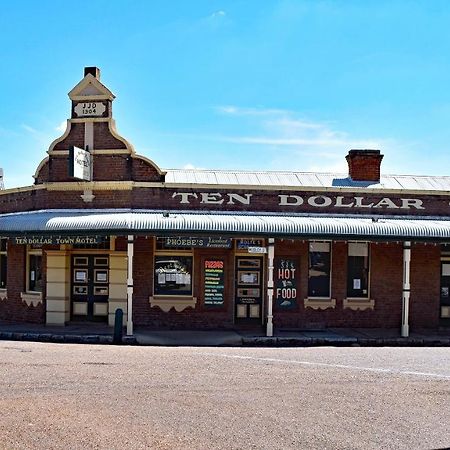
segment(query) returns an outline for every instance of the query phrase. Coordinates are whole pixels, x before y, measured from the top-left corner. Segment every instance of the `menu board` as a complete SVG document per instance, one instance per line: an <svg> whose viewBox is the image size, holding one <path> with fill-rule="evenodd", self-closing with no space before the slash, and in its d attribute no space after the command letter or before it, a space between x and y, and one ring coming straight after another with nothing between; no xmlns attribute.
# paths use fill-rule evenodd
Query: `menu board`
<svg viewBox="0 0 450 450"><path fill-rule="evenodd" d="M224 261L215 259L213 260L209 259L204 261L204 302L206 306L223 306L224 302Z"/></svg>
<svg viewBox="0 0 450 450"><path fill-rule="evenodd" d="M297 304L297 297L298 293L297 286L297 280L298 276L297 263L296 259L282 258L276 258L274 266L274 277L275 285L274 294L275 304L280 308L287 309L294 308Z"/></svg>

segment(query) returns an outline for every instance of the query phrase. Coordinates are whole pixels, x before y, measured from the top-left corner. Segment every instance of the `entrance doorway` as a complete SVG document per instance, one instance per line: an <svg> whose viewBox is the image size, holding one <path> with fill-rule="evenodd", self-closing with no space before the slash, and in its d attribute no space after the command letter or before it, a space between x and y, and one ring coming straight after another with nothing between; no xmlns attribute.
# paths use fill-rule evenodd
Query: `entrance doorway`
<svg viewBox="0 0 450 450"><path fill-rule="evenodd" d="M71 319L77 321L88 321L107 322L108 316L109 280L109 259L108 255L72 255L72 262L71 297Z"/></svg>
<svg viewBox="0 0 450 450"><path fill-rule="evenodd" d="M263 285L263 257L236 257L235 274L235 322L239 324L261 324L262 313Z"/></svg>

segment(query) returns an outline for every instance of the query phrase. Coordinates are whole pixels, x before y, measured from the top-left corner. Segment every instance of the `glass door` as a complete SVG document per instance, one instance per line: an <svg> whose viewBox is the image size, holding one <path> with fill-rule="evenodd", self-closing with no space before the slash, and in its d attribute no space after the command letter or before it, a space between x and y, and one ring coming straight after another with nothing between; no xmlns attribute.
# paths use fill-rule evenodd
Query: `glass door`
<svg viewBox="0 0 450 450"><path fill-rule="evenodd" d="M236 257L235 274L235 319L236 323L261 324L262 313L263 283L263 257Z"/></svg>
<svg viewBox="0 0 450 450"><path fill-rule="evenodd" d="M440 324L444 326L450 326L450 261L441 262L441 278L440 301Z"/></svg>
<svg viewBox="0 0 450 450"><path fill-rule="evenodd" d="M72 320L103 321L107 322L108 316L109 278L109 259L107 255L72 255L72 264L71 301Z"/></svg>

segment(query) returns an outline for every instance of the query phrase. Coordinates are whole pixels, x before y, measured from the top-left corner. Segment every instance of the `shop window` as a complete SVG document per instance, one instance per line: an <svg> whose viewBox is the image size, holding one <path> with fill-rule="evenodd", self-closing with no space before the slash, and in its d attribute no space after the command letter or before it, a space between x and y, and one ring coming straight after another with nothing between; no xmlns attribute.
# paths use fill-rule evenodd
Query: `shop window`
<svg viewBox="0 0 450 450"><path fill-rule="evenodd" d="M6 289L7 281L7 239L0 239L0 289Z"/></svg>
<svg viewBox="0 0 450 450"><path fill-rule="evenodd" d="M28 250L27 257L27 292L42 292L43 283L42 276L42 250L36 250Z"/></svg>
<svg viewBox="0 0 450 450"><path fill-rule="evenodd" d="M347 272L347 297L364 298L369 298L369 247L368 243L352 242L348 242L348 249Z"/></svg>
<svg viewBox="0 0 450 450"><path fill-rule="evenodd" d="M309 242L309 261L308 284L308 297L311 298L317 297L324 298L330 298L331 263L331 244L328 242Z"/></svg>
<svg viewBox="0 0 450 450"><path fill-rule="evenodd" d="M159 255L155 256L154 276L154 295L161 295L192 296L192 279L193 257L186 255L181 256L179 255L165 254L167 255Z"/></svg>

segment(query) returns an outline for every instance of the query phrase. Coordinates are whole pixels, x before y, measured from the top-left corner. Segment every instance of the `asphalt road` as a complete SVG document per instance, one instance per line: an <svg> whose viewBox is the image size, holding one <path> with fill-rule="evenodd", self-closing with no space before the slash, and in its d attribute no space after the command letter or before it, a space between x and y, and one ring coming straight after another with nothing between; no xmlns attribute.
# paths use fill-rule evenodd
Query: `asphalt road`
<svg viewBox="0 0 450 450"><path fill-rule="evenodd" d="M2 341L0 347L0 448L9 449L316 449L434 449L450 447L450 349L446 348L244 348L193 348L89 346Z"/></svg>

